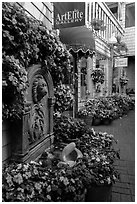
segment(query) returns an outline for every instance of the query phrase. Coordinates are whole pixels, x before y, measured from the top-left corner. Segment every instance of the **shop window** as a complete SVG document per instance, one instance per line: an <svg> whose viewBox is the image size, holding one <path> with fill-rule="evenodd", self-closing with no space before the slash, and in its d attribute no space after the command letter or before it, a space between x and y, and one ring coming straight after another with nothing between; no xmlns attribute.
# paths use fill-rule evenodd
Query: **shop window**
<svg viewBox="0 0 137 204"><path fill-rule="evenodd" d="M126 27L131 27L135 26L135 3L130 3L132 4L128 4L126 5L125 18L125 27L128 28Z"/></svg>

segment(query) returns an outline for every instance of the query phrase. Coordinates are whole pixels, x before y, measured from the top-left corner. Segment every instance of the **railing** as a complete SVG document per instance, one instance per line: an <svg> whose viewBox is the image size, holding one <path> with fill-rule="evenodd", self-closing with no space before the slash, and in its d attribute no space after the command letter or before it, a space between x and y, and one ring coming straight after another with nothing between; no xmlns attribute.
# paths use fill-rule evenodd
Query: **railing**
<svg viewBox="0 0 137 204"><path fill-rule="evenodd" d="M86 2L86 24L91 30L92 28L93 33L94 33L105 41L108 42L111 37L114 32L116 36L120 35L119 36L123 35L124 31L124 30L116 18L105 3L101 2ZM99 20L103 20L104 26L107 27L103 30L100 30L96 31L93 26L93 20L96 20L94 19Z"/></svg>

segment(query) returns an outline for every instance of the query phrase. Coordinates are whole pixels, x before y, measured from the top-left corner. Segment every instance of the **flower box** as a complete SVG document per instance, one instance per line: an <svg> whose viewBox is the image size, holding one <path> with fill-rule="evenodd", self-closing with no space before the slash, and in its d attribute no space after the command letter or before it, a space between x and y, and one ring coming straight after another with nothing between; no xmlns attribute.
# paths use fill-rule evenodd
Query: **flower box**
<svg viewBox="0 0 137 204"><path fill-rule="evenodd" d="M106 125L110 125L112 121L110 118L104 118L102 121L103 124Z"/></svg>
<svg viewBox="0 0 137 204"><path fill-rule="evenodd" d="M99 118L94 118L93 121L93 125L96 126L100 125L101 123L101 119Z"/></svg>
<svg viewBox="0 0 137 204"><path fill-rule="evenodd" d="M91 187L87 189L87 192L85 200L87 202L109 202L111 201L112 189L112 185L95 185L91 186Z"/></svg>
<svg viewBox="0 0 137 204"><path fill-rule="evenodd" d="M63 202L85 202L87 191L87 190L86 188L82 194L77 196L77 200L76 201L74 200L67 200Z"/></svg>
<svg viewBox="0 0 137 204"><path fill-rule="evenodd" d="M85 125L92 126L93 118L92 116L87 116L84 118L84 122L87 124Z"/></svg>

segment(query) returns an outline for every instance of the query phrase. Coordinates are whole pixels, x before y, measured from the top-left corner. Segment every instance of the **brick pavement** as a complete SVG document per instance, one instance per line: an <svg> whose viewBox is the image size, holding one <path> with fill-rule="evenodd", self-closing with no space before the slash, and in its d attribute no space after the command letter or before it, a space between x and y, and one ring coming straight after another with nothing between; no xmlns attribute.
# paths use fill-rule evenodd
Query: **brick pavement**
<svg viewBox="0 0 137 204"><path fill-rule="evenodd" d="M113 185L112 190L112 198L111 202L135 202L135 162L133 161L119 160L120 161L116 161L116 169L119 171L120 175L120 180Z"/></svg>
<svg viewBox="0 0 137 204"><path fill-rule="evenodd" d="M93 126L93 128L97 131L107 132L114 135L117 140L118 140L118 146L120 150L121 159L115 162L116 168L120 174L120 180L113 185L112 190L112 197L111 202L135 202L135 111L130 111L127 116L124 116L120 119L114 120L111 125L106 126L100 125L102 126Z"/></svg>

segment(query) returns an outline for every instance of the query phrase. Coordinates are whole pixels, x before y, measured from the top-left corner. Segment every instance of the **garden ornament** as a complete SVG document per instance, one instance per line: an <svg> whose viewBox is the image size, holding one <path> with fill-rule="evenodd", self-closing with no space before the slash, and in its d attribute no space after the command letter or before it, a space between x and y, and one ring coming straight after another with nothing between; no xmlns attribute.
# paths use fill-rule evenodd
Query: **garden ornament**
<svg viewBox="0 0 137 204"><path fill-rule="evenodd" d="M33 102L36 104L41 101L42 98L46 95L47 95L48 91L48 88L45 80L43 76L42 75L38 75L34 81L32 87L32 94Z"/></svg>
<svg viewBox="0 0 137 204"><path fill-rule="evenodd" d="M76 163L76 161L78 158L82 158L83 156L82 152L76 148L76 144L73 142L70 143L66 146L64 148L62 152L61 158L62 156L62 161L58 163L58 166L63 165L70 165L68 166L73 167Z"/></svg>

